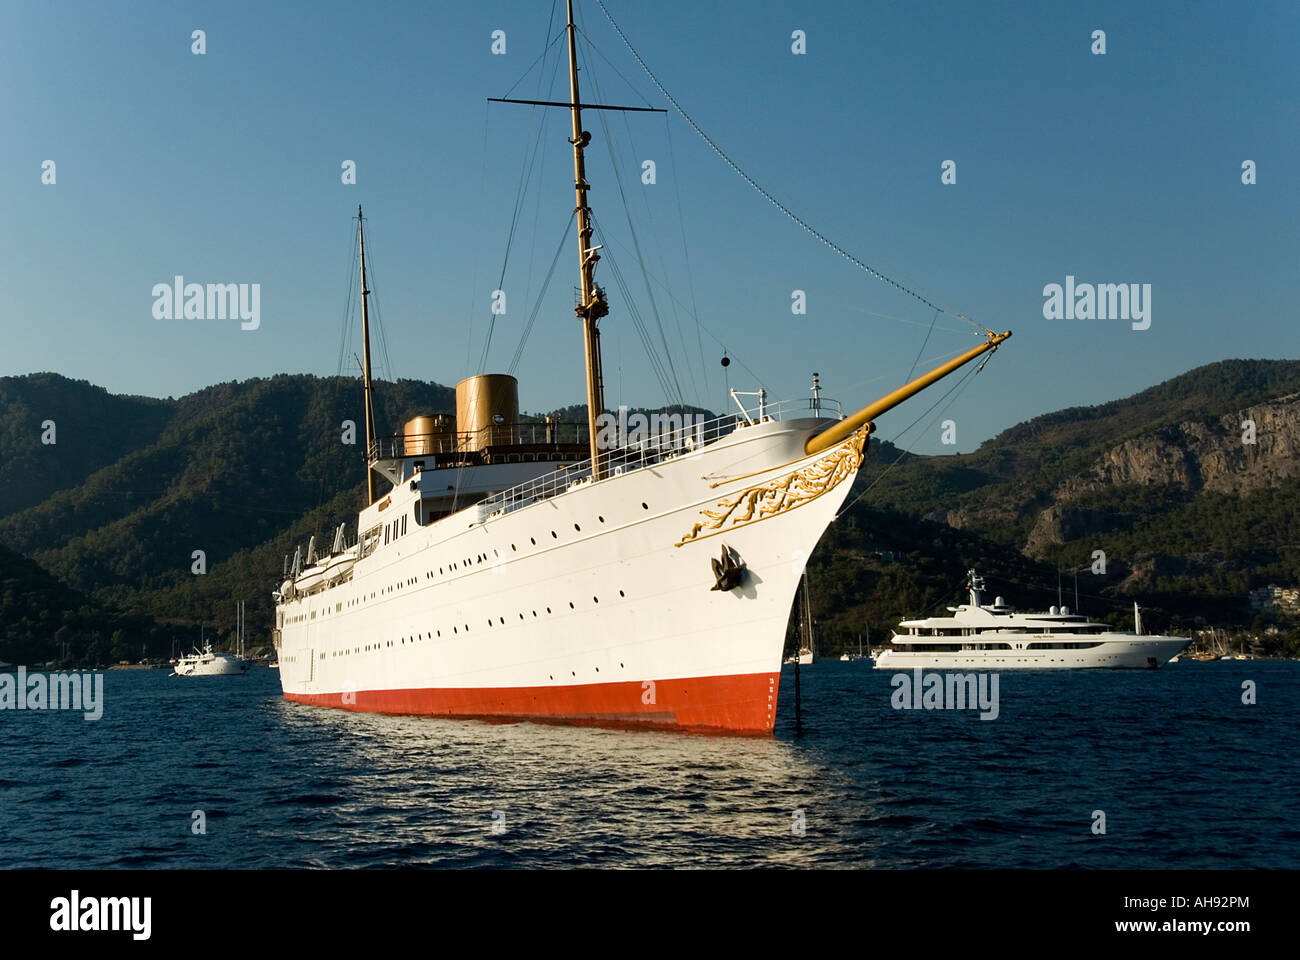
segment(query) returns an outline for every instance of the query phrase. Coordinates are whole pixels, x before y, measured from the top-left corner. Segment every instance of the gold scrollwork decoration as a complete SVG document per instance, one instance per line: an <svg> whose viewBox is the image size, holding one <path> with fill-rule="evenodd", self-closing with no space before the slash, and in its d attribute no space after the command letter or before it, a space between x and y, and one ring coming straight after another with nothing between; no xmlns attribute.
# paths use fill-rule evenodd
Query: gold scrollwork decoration
<svg viewBox="0 0 1300 960"><path fill-rule="evenodd" d="M701 509L702 518L676 545L680 547L686 543L705 538L783 513L813 501L855 474L862 462L869 429L864 427L830 450L825 456L806 466L787 474L746 489L718 501L713 509Z"/></svg>

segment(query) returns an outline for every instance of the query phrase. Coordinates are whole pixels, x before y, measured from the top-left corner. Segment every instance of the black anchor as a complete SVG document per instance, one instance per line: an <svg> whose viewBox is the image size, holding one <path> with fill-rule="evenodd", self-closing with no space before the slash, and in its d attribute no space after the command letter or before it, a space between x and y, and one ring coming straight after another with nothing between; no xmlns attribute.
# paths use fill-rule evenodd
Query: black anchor
<svg viewBox="0 0 1300 960"><path fill-rule="evenodd" d="M743 580L746 569L745 563L736 561L730 548L723 545L721 557L710 560L716 582L709 590L714 591L729 591L739 586Z"/></svg>

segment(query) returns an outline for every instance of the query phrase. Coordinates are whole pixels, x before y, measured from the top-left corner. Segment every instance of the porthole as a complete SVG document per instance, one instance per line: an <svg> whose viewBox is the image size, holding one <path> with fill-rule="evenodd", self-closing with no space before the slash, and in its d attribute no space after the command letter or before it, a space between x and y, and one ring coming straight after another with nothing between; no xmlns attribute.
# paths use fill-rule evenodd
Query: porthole
<svg viewBox="0 0 1300 960"><path fill-rule="evenodd" d="M571 609L575 609L574 604L571 600L569 603L569 605Z"/></svg>
<svg viewBox="0 0 1300 960"><path fill-rule="evenodd" d="M551 531L552 535L552 537L558 539L558 535L557 534L555 530Z"/></svg>
<svg viewBox="0 0 1300 960"><path fill-rule="evenodd" d="M602 516L598 516L598 521L601 523L605 523L605 518Z"/></svg>
<svg viewBox="0 0 1300 960"><path fill-rule="evenodd" d="M536 545L536 541L534 537L530 537L530 542L532 545Z"/></svg>
<svg viewBox="0 0 1300 960"><path fill-rule="evenodd" d="M624 591L620 589L619 592L620 597L625 597L625 595Z"/></svg>
<svg viewBox="0 0 1300 960"><path fill-rule="evenodd" d="M575 523L574 525L575 531L580 532L580 528L579 524Z"/></svg>
<svg viewBox="0 0 1300 960"><path fill-rule="evenodd" d="M644 502L641 503L643 504L641 504L643 508L644 509L648 510L648 504Z"/></svg>

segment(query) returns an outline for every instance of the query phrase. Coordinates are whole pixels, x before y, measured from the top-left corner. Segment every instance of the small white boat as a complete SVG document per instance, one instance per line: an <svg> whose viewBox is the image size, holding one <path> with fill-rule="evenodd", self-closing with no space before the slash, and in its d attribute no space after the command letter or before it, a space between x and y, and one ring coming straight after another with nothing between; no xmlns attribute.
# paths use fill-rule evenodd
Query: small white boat
<svg viewBox="0 0 1300 960"><path fill-rule="evenodd" d="M237 605L238 655L213 653L210 642L203 641L201 632L202 652L196 649L192 654L183 656L174 662L174 671L170 676L215 676L244 674L251 668L252 660L244 656L243 603Z"/></svg>
<svg viewBox="0 0 1300 960"><path fill-rule="evenodd" d="M862 644L862 638L859 633L858 640L858 652L855 654L847 652L841 654L840 659L843 662L849 662L864 659ZM869 627L868 629L868 637L869 635Z"/></svg>
<svg viewBox="0 0 1300 960"><path fill-rule="evenodd" d="M249 659L228 654L212 652L210 643L206 643L202 651L196 651L192 654L181 657L175 664L173 676L210 676L244 674L252 664Z"/></svg>

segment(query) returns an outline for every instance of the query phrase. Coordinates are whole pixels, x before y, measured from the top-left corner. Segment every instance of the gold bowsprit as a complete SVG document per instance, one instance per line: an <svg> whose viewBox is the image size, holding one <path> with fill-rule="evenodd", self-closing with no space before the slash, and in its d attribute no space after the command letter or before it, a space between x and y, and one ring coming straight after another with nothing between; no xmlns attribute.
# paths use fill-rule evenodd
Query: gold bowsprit
<svg viewBox="0 0 1300 960"><path fill-rule="evenodd" d="M783 513L815 500L854 474L862 463L869 427L864 426L832 449L827 455L804 467L718 501L714 509L701 509L702 518L675 546L702 539Z"/></svg>

